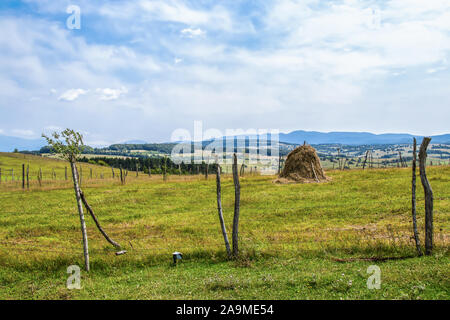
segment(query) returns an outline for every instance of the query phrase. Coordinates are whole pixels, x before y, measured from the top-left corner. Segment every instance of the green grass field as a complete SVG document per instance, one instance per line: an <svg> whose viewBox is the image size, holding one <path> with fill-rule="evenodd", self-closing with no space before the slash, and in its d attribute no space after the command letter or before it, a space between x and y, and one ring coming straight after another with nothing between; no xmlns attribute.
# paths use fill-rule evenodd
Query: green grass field
<svg viewBox="0 0 450 320"><path fill-rule="evenodd" d="M21 190L21 183L2 179L0 190L0 299L450 299L449 245L450 225L450 166L439 166L428 168L429 179L434 192L435 249L432 256L416 258L412 234L410 201L411 173L410 168L337 171L326 171L333 180L319 184L273 184L274 176L246 176L241 179L240 259L227 261L217 213L215 178L211 176L207 181L201 176L171 176L165 183L161 176L136 176L130 171L126 186L120 184L118 179L111 179L111 168L82 164L86 175L90 166L96 174L104 173L105 179L94 178L82 180L84 193L108 234L129 252L115 257L115 251L98 232L91 218L87 216L91 271L82 273L81 291L66 289L67 267L76 264L83 267L81 235L73 188L70 181L52 180L49 173L41 188L33 179L29 190ZM46 173L55 168L58 177L62 176L67 163L53 159L2 153L0 157L0 168L15 168L19 174L22 163L29 164L34 177L40 166ZM231 176L224 175L222 186L224 213L230 238L234 201L234 192ZM378 265L381 270L381 290L369 290L366 285L369 265ZM424 235L424 210L423 191L418 178L418 220L422 243ZM182 263L175 267L171 264L173 251L180 251L185 255ZM356 259L370 257L397 257L399 260L365 261ZM336 259L354 259L343 263Z"/></svg>

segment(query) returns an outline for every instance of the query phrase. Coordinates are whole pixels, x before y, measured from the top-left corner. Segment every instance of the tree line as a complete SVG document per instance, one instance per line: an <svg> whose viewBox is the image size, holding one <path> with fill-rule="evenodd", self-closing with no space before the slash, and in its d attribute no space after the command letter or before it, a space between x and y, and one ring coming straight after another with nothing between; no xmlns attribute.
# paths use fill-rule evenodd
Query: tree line
<svg viewBox="0 0 450 320"><path fill-rule="evenodd" d="M200 164L188 163L175 164L169 157L135 157L137 158L97 157L93 158L81 157L77 161L88 163L112 167L115 168L121 168L130 171L141 171L148 174L150 169L150 174L163 174L164 172L168 174L180 174L184 175L193 174L205 174L207 171L214 174L217 170L217 166L209 164L208 166L204 161Z"/></svg>

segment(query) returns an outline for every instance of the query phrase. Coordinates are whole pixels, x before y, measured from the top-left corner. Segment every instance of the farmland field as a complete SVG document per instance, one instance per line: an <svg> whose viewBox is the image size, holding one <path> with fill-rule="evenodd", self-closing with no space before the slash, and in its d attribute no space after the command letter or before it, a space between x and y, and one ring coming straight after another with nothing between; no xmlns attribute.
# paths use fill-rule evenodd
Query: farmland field
<svg viewBox="0 0 450 320"><path fill-rule="evenodd" d="M165 183L160 175L135 177L131 171L125 185L121 185L118 179L111 179L111 168L83 164L85 176L93 168L94 178L83 180L82 189L107 233L129 252L115 257L115 251L98 232L91 218L87 216L91 269L89 273L82 271L81 290L66 289L67 267L73 265L83 266L81 235L73 189L70 180L54 179L48 174L42 186L32 179L29 190L21 190L21 182L1 179L0 189L0 299L450 299L450 261L448 249L450 241L450 166L428 167L428 175L434 194L434 212L435 248L431 256L417 258L412 238L411 213L411 168L327 171L331 182L316 184L273 184L274 176L245 176L241 178L240 258L235 261L227 261L217 213L215 178L211 175L207 181L203 176L170 176ZM28 164L34 177L39 167L48 173L54 168L58 177L62 177L67 163L53 159L4 153L0 157L0 166L3 170L13 168L19 178L22 163ZM234 191L231 176L223 175L222 187L224 214L230 237L234 203ZM375 263L381 270L381 289L367 289L367 268ZM420 237L424 244L424 210L423 191L418 178L417 203ZM183 261L175 267L171 263L173 251L183 252ZM366 261L357 258L398 258L385 261ZM102 173L106 179L97 178Z"/></svg>

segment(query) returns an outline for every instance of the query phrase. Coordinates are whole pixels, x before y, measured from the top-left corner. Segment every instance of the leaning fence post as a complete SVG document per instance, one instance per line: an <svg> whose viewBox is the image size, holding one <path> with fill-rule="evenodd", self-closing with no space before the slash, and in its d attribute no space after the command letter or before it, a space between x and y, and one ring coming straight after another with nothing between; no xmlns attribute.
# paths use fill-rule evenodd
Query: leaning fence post
<svg viewBox="0 0 450 320"><path fill-rule="evenodd" d="M417 227L416 210L416 166L417 154L416 156L417 143L415 138L413 138L413 150L412 171L412 209L413 229L414 237L418 254L420 256L422 256L422 253L420 243L420 239L418 233Z"/></svg>
<svg viewBox="0 0 450 320"><path fill-rule="evenodd" d="M421 181L424 189L425 197L425 255L431 255L433 247L433 194L432 189L426 175L426 163L427 155L426 150L431 140L432 139L428 137L424 137L419 151L420 171Z"/></svg>

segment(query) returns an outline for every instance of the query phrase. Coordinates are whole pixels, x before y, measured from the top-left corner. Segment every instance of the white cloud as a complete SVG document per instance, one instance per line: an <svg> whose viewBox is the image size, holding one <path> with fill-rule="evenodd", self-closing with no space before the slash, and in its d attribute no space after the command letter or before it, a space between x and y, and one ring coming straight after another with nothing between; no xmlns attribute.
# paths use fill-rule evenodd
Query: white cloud
<svg viewBox="0 0 450 320"><path fill-rule="evenodd" d="M100 100L106 100L104 101L114 100L118 99L122 94L125 94L129 91L124 87L123 87L119 89L104 88L100 88L96 89L96 92L100 94Z"/></svg>
<svg viewBox="0 0 450 320"><path fill-rule="evenodd" d="M50 126L45 126L44 129L45 132L49 132L49 133L62 131L63 129L62 127L54 125L48 125Z"/></svg>
<svg viewBox="0 0 450 320"><path fill-rule="evenodd" d="M214 29L219 29L231 31L233 23L229 13L224 7L217 5L208 10L196 9L186 5L184 1L178 0L137 0L139 1L126 2L126 4L120 3L108 3L101 7L99 11L101 15L121 19L139 19L145 22L153 20L182 23L188 25L204 25Z"/></svg>
<svg viewBox="0 0 450 320"><path fill-rule="evenodd" d="M9 133L15 127L26 127L41 132L34 123L57 124L64 118L64 126L92 132L91 141L113 141L118 138L151 140L152 134L165 141L173 128L187 123L194 119L201 119L218 127L277 127L281 129L344 130L387 130L393 127L397 130L445 130L450 120L447 110L450 97L448 72L437 72L448 68L446 60L450 58L450 2L446 0L393 0L385 2L346 0L336 1L286 0L250 2L244 7L256 5L258 10L245 12L241 2L223 2L219 4L176 0L103 1L96 5L87 0L79 0L82 14L99 23L91 24L92 32L78 33L65 29L58 13L58 2L46 0L32 3L41 8L39 16L18 14L0 18L0 126ZM3 114L29 115L24 124L12 125ZM424 105L438 117L424 117L418 110ZM106 114L110 117L103 123L98 123L97 118ZM126 120L133 121L134 126L118 126ZM56 97L71 104L57 103ZM39 97L41 101L29 101L33 97ZM200 41L187 41L187 36ZM112 133L111 126L119 128Z"/></svg>
<svg viewBox="0 0 450 320"><path fill-rule="evenodd" d="M15 129L11 131L14 133L12 134L20 136L29 137L36 135L35 134L32 130L26 129Z"/></svg>
<svg viewBox="0 0 450 320"><path fill-rule="evenodd" d="M186 28L182 30L181 31L182 35L183 35L190 38L201 36L205 35L207 33L199 28L195 29L191 28Z"/></svg>
<svg viewBox="0 0 450 320"><path fill-rule="evenodd" d="M73 101L77 99L80 95L83 95L87 93L88 91L89 90L79 89L70 89L63 93L58 99L59 100L69 101Z"/></svg>

